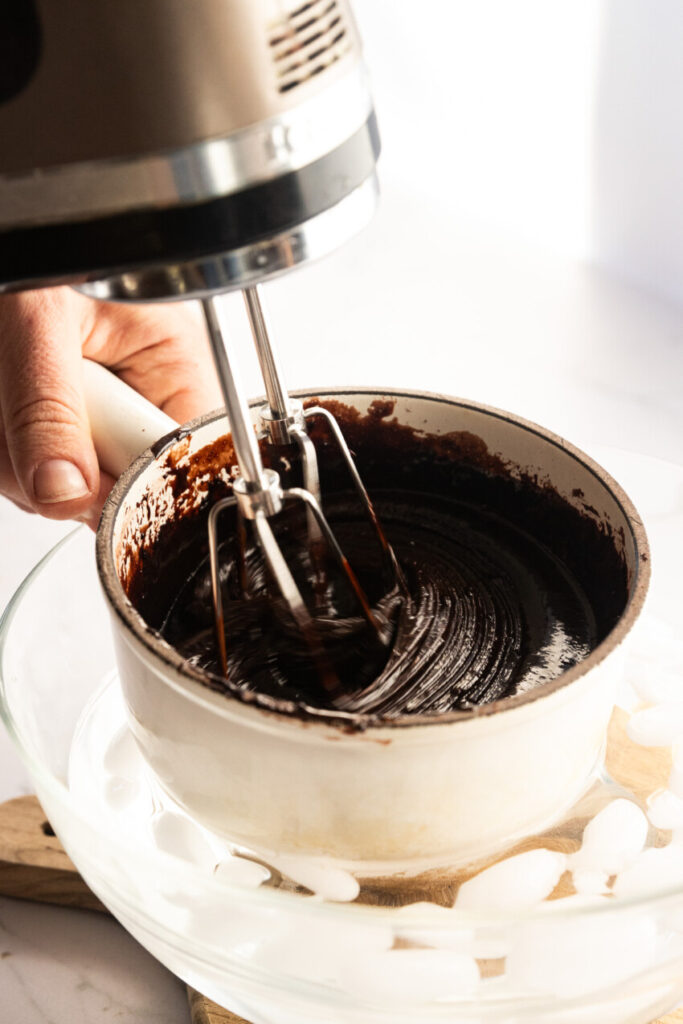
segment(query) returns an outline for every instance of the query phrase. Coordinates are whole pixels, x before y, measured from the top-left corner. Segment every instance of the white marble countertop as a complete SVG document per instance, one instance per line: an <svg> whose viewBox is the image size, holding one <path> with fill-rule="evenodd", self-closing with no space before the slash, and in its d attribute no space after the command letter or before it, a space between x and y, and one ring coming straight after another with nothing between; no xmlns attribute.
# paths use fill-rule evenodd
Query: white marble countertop
<svg viewBox="0 0 683 1024"><path fill-rule="evenodd" d="M587 266L445 219L437 204L409 201L397 191L386 194L380 216L366 234L326 261L269 286L270 309L279 334L290 388L329 383L406 386L460 395L511 410L557 431L583 447L608 445L680 462L683 433L683 310ZM183 986L149 956L117 924L98 915L0 900L0 988L4 1019L23 1024L104 1024L115 1019L118 1024L187 1024L189 1015ZM70 527L24 515L0 498L0 608L35 562ZM31 791L31 784L7 736L0 731L0 800ZM243 373L250 394L260 390L237 300L231 300L231 316L243 338Z"/></svg>

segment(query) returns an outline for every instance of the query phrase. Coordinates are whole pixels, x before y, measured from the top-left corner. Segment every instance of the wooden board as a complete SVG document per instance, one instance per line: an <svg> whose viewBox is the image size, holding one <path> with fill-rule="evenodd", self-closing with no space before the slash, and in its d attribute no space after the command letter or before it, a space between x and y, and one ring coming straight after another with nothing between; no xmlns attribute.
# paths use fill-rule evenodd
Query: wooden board
<svg viewBox="0 0 683 1024"><path fill-rule="evenodd" d="M37 798L25 796L0 804L0 895L63 906L107 912L103 905L88 888L64 850L59 840L52 832ZM250 1023L224 1009L189 987L187 988L192 1024L248 1024ZM683 1010L678 1010L660 1019L652 1024L683 1024Z"/></svg>
<svg viewBox="0 0 683 1024"><path fill-rule="evenodd" d="M192 1019L192 1024L248 1024L250 1023L224 1009L188 987L188 996Z"/></svg>
<svg viewBox="0 0 683 1024"><path fill-rule="evenodd" d="M89 889L52 831L37 798L28 795L0 804L0 894L20 899L107 912L105 908Z"/></svg>
<svg viewBox="0 0 683 1024"><path fill-rule="evenodd" d="M188 992L192 1014L192 1024L250 1024L242 1018L236 1016L213 1003L209 1000L188 988ZM651 1024L683 1024L683 1008L659 1019ZM594 1024L600 1024L599 1020Z"/></svg>

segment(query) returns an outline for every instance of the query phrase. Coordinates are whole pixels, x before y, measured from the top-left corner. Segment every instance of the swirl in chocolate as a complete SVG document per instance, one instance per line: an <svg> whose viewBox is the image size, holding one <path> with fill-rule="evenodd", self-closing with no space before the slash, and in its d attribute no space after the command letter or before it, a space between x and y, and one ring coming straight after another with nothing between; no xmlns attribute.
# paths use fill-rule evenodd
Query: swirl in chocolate
<svg viewBox="0 0 683 1024"><path fill-rule="evenodd" d="M596 641L596 627L591 608L578 583L554 557L525 534L501 520L432 496L382 494L375 504L407 579L408 594L381 594L382 572L375 539L360 517L353 518L353 499L331 502L327 512L340 542L375 603L376 613L391 625L392 641L388 650L374 643L366 624L354 614L353 602L340 579L329 583L333 599L317 617L319 631L342 687L333 698L321 686L318 666L275 595L270 592L262 563L254 547L248 552L249 600L242 596L230 541L222 549L230 685L305 704L385 717L401 714L440 713L498 699L550 680L588 654ZM204 563L179 593L162 630L168 641L217 680L220 676L213 631L208 567ZM298 552L290 536L286 555L304 577L303 533Z"/></svg>
<svg viewBox="0 0 683 1024"><path fill-rule="evenodd" d="M247 598L236 562L235 522L226 515L221 550L222 578L229 663L226 681L217 662L205 536L205 512L166 539L168 551L147 566L155 576L155 593L167 596L142 609L151 624L202 673L207 686L240 696L249 693L278 699L303 712L344 711L360 722L463 710L526 691L549 681L587 656L614 624L624 601L627 580L611 540L547 486L508 477L500 465L488 463L471 435L432 443L398 426L351 422L346 424L362 475L406 577L407 592L399 592L385 573L378 544L334 458L315 434L323 473L324 511L383 624L389 645L378 644L360 616L348 587L325 565L323 588L306 549L305 517L290 512L275 524L288 560L314 614L325 652L339 685L332 691L321 683L320 667L277 597L254 544L247 549ZM623 579L623 586L605 593L598 583L601 578ZM292 452L284 452L277 468L290 464Z"/></svg>

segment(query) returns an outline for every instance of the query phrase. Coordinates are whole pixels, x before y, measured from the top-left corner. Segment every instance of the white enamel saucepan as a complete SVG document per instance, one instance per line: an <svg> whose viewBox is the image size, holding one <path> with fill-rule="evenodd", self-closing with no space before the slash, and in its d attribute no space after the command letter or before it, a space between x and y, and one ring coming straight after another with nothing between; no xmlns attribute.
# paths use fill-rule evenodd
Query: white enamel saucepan
<svg viewBox="0 0 683 1024"><path fill-rule="evenodd" d="M625 562L628 592L614 628L585 660L538 689L471 710L441 716L404 718L358 730L345 729L323 715L307 719L277 710L277 702L259 704L209 690L179 653L147 626L122 586L139 545L151 544L180 501L185 508L202 501L206 481L199 472L179 495L177 476L170 480L168 463L201 465L200 452L226 433L225 418L216 413L186 426L156 454L146 449L130 466L124 465L138 450L175 425L97 368L88 370L89 403L98 449L109 470L121 475L105 507L97 537L98 570L111 615L119 672L133 736L162 786L193 818L230 839L262 853L324 857L360 873L414 872L431 866L460 863L492 852L517 836L545 827L563 814L588 786L600 762L622 660L622 644L643 607L649 579L649 557L644 529L632 504L615 481L581 451L542 428L498 410L443 396L392 390L320 389L313 393L322 400L339 399L364 414L373 401L388 399L398 422L433 436L465 431L477 438L514 479L527 475L549 483L564 501L589 513Z"/></svg>

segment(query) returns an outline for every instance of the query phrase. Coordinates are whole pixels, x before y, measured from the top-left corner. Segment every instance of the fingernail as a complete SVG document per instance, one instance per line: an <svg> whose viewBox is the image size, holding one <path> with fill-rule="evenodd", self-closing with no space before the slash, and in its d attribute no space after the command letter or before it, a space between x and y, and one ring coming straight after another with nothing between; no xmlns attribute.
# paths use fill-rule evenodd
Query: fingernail
<svg viewBox="0 0 683 1024"><path fill-rule="evenodd" d="M59 459L44 462L38 466L34 472L33 481L33 489L35 498L38 502L47 504L70 501L83 497L89 493L89 488L79 468L70 461Z"/></svg>

